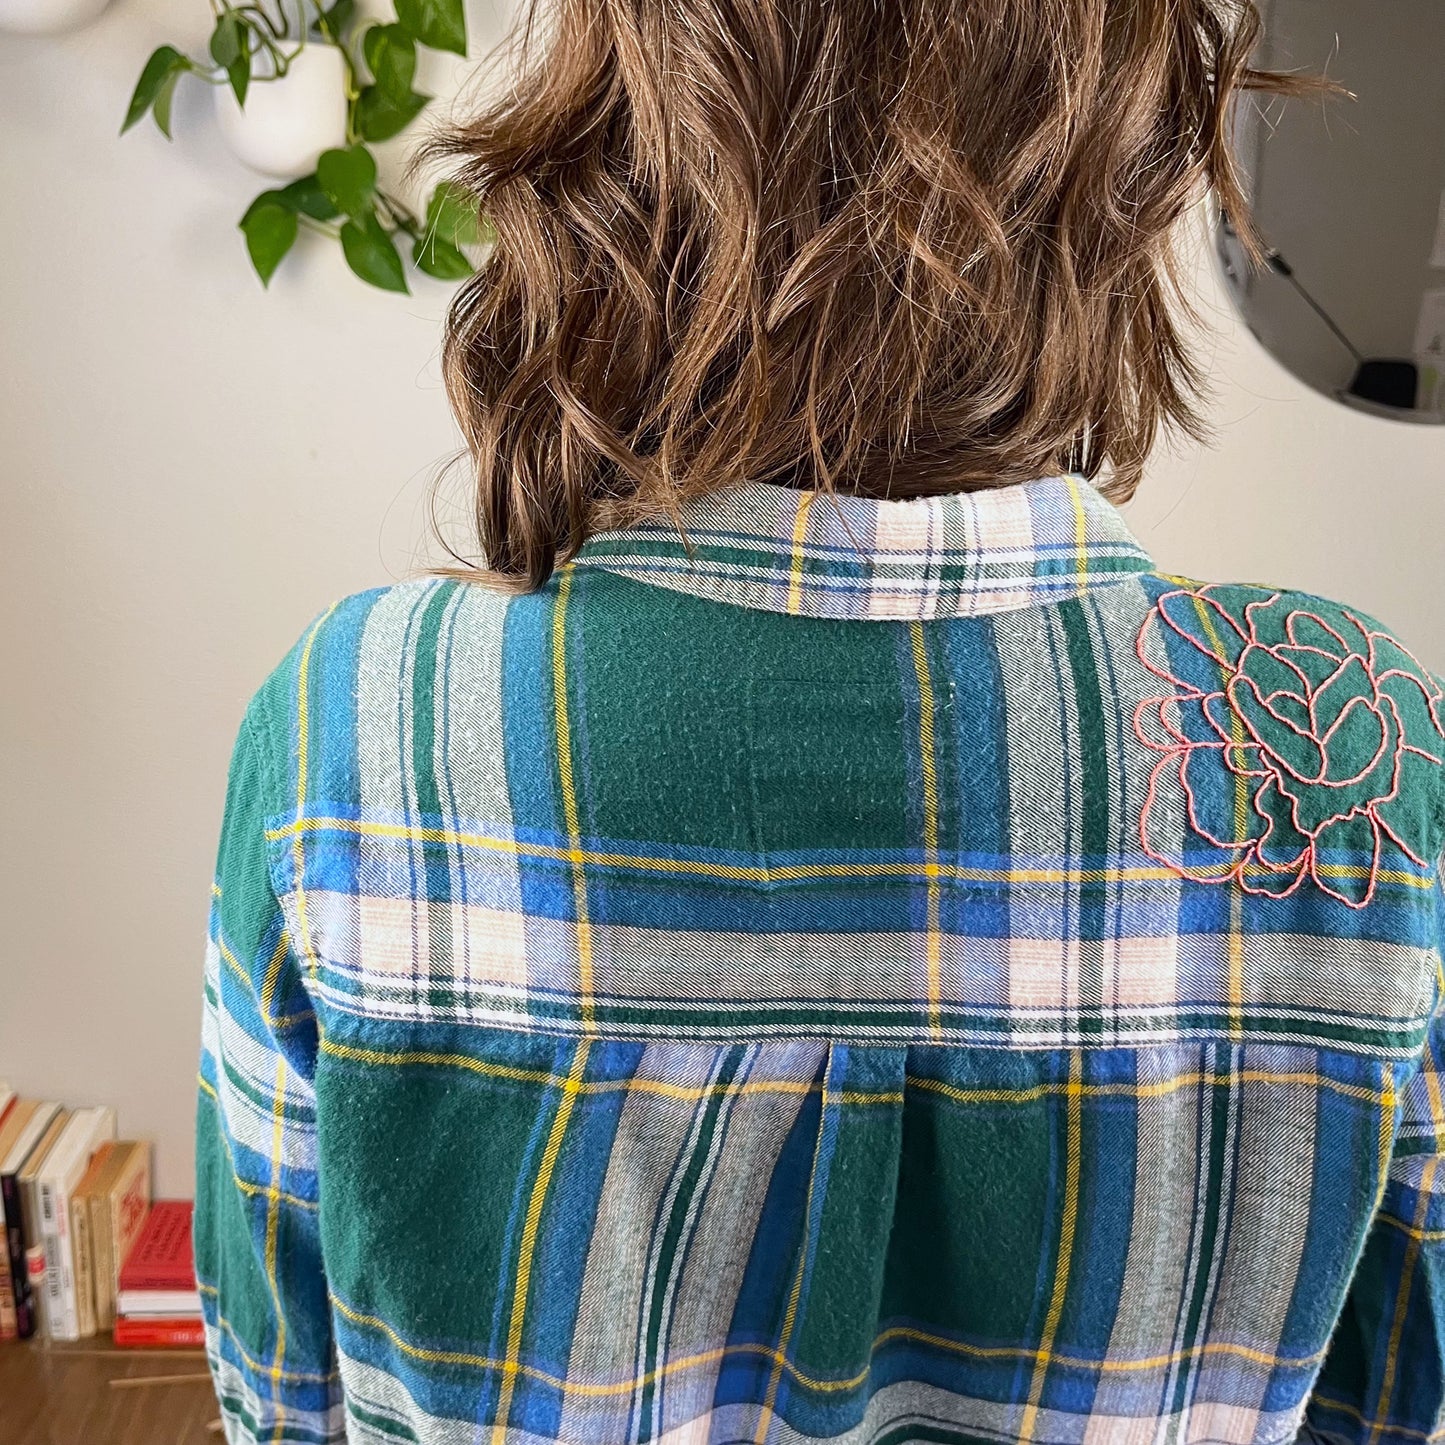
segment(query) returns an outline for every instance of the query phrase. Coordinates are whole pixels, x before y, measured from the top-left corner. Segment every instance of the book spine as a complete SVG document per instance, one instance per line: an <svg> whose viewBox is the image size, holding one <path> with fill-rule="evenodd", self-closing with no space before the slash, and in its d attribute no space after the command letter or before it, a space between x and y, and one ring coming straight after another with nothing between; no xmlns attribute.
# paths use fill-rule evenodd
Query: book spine
<svg viewBox="0 0 1445 1445"><path fill-rule="evenodd" d="M96 1334L96 1323L93 1257L90 1228L90 1213L86 1197L72 1195L69 1201L69 1219L71 1227L77 1333L82 1340Z"/></svg>
<svg viewBox="0 0 1445 1445"><path fill-rule="evenodd" d="M112 1259L112 1290L117 1295L120 1288L120 1273L146 1225L151 1206L151 1160L148 1146L142 1145L134 1172L129 1174L124 1183L112 1196L110 1206L110 1224Z"/></svg>
<svg viewBox="0 0 1445 1445"><path fill-rule="evenodd" d="M7 1259L18 1338L32 1337L35 1329L35 1318L29 1278L26 1266L20 1191L16 1174L0 1176L0 1195L3 1199L5 1226L4 1246Z"/></svg>
<svg viewBox="0 0 1445 1445"><path fill-rule="evenodd" d="M116 1320L113 1333L113 1343L118 1347L176 1347L199 1348L204 1346L204 1326L201 1320L170 1320L164 1319L134 1320L121 1317Z"/></svg>
<svg viewBox="0 0 1445 1445"><path fill-rule="evenodd" d="M46 1263L46 1309L47 1331L51 1340L68 1342L78 1338L74 1289L73 1261L64 1187L55 1181L41 1180L39 1186L41 1231Z"/></svg>
<svg viewBox="0 0 1445 1445"><path fill-rule="evenodd" d="M5 1223L4 1193L0 1190L0 1341L16 1338L18 1334L14 1292L9 1260L8 1233Z"/></svg>
<svg viewBox="0 0 1445 1445"><path fill-rule="evenodd" d="M6 1223L4 1191L0 1189L0 1340L14 1339L18 1336L17 1319L15 1308L15 1295L9 1257L8 1230Z"/></svg>
<svg viewBox="0 0 1445 1445"><path fill-rule="evenodd" d="M160 1317L199 1316L202 1308L199 1291L182 1289L166 1290L136 1290L121 1290L117 1299L117 1315L133 1317Z"/></svg>
<svg viewBox="0 0 1445 1445"><path fill-rule="evenodd" d="M45 1317L45 1257L43 1244L29 1246L26 1253L26 1268L32 1302L34 1332L38 1333L46 1330Z"/></svg>
<svg viewBox="0 0 1445 1445"><path fill-rule="evenodd" d="M91 1246L95 1299L96 1326L98 1331L110 1329L115 1321L115 1273L110 1200L108 1196L96 1196L89 1200Z"/></svg>
<svg viewBox="0 0 1445 1445"><path fill-rule="evenodd" d="M18 1335L17 1321L13 1285L10 1268L8 1248L0 1248L0 1341L15 1339Z"/></svg>

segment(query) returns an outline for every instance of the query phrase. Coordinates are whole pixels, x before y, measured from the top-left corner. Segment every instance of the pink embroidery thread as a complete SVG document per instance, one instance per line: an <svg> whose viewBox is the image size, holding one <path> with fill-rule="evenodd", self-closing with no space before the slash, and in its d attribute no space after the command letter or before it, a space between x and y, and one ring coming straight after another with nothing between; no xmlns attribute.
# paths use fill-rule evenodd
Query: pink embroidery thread
<svg viewBox="0 0 1445 1445"><path fill-rule="evenodd" d="M1440 765L1442 758L1406 740L1399 706L1385 686L1398 678L1420 690L1437 733L1445 741L1445 694L1410 652L1383 631L1367 627L1349 611L1341 611L1360 639L1354 644L1320 614L1298 607L1284 616L1283 640L1270 644L1261 637L1262 623L1278 623L1278 591L1245 605L1242 626L1213 595L1213 586L1170 590L1158 599L1137 635L1136 652L1143 666L1176 691L1139 701L1133 713L1134 732L1142 744L1162 754L1151 769L1138 827L1144 855L1180 876L1204 883L1236 882L1245 893L1287 898L1308 876L1328 894L1354 909L1368 905L1379 879L1382 841L1387 838L1418 866L1426 862L1380 812L1398 797L1405 758L1410 754ZM1213 846L1237 857L1228 871L1197 874L1150 845L1150 814L1158 802L1162 777L1176 772L1190 829ZM1245 837L1219 838L1201 820L1198 795L1190 780L1191 763L1212 753L1233 777L1255 780L1248 805L1264 829L1245 828ZM1373 844L1364 894L1353 898L1321 876L1319 854L1331 827L1357 819L1367 820ZM1226 677L1222 688L1206 692L1151 661L1144 648L1152 625L1163 625L1212 660ZM1380 741L1368 763L1349 776L1333 776L1331 746L1349 730L1368 739L1378 724ZM1384 764L1389 753L1388 789L1381 791L1379 778L1352 801L1340 795L1327 814L1311 823L1300 808L1316 789L1356 790ZM1281 803L1302 844L1294 858L1273 859L1268 854L1278 828L1267 803ZM1191 634L1169 613L1173 603L1205 611L1217 642ZM1281 666L1298 684L1265 692L1250 672L1251 664L1267 667ZM1346 684L1358 689L1332 720L1320 715L1321 699ZM1213 736L1193 737L1184 728L1184 711L1200 715ZM1258 886L1247 876L1253 868L1278 877L1283 887ZM1254 717L1268 718L1282 730L1267 738ZM1313 684L1301 663L1308 661L1327 674ZM1158 722L1164 741L1146 731L1145 719Z"/></svg>

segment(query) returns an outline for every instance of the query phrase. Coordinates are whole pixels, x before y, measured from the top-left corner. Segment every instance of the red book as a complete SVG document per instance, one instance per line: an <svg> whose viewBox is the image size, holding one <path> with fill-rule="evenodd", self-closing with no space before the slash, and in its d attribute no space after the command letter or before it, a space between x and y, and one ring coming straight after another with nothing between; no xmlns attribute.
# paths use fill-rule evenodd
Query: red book
<svg viewBox="0 0 1445 1445"><path fill-rule="evenodd" d="M174 1316L201 1312L194 1271L191 1227L193 1206L190 1200L163 1200L154 1202L141 1232L119 1272L117 1315Z"/></svg>
<svg viewBox="0 0 1445 1445"><path fill-rule="evenodd" d="M202 1320L192 1317L148 1317L130 1318L120 1317L114 1322L113 1341L116 1347L146 1348L163 1347L198 1348L205 1346Z"/></svg>
<svg viewBox="0 0 1445 1445"><path fill-rule="evenodd" d="M152 1204L146 1223L120 1270L119 1284L120 1290L195 1290L191 1229L193 1206L190 1200L159 1200Z"/></svg>

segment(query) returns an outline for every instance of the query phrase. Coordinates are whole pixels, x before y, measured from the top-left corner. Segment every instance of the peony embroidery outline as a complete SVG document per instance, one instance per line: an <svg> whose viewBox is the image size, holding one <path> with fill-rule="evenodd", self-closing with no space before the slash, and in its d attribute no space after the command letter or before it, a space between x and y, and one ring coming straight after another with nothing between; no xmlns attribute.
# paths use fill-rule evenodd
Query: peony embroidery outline
<svg viewBox="0 0 1445 1445"><path fill-rule="evenodd" d="M1342 607L1332 620L1274 590L1231 610L1218 594L1240 589L1211 584L1177 587L1159 596L1140 627L1135 652L1145 668L1174 691L1139 701L1134 710L1134 734L1159 755L1149 775L1138 825L1143 854L1182 877L1209 885L1234 881L1246 893L1283 899L1310 879L1328 895L1356 910L1370 903L1389 847L1426 867L1416 788L1433 797L1439 785L1430 772L1445 762L1445 691L1400 642ZM1151 824L1169 794L1186 830L1233 861L1192 868L1151 836ZM1362 877L1328 865L1324 856L1338 851L1370 858ZM1196 650L1171 669L1164 643L1171 634ZM1210 800L1230 803L1230 818L1209 816ZM1148 655L1149 642L1157 633L1162 666ZM1407 720L1418 734L1430 727L1429 748L1407 731ZM1219 681L1213 688L1190 680L1191 673Z"/></svg>

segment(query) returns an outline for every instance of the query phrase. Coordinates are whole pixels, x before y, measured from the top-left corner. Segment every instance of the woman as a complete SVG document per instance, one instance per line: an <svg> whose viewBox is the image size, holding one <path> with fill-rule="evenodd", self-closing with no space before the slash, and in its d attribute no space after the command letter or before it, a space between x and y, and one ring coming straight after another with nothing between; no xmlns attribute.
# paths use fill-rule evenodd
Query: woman
<svg viewBox="0 0 1445 1445"><path fill-rule="evenodd" d="M1298 93L1308 82L1247 68L1258 17L1230 0L560 0L500 101L443 143L499 237L493 259L456 300L445 342L450 392L476 464L476 527L483 563L341 600L312 624L250 703L233 758L213 911L200 1097L196 1247L212 1365L231 1441L624 1442L1419 1442L1441 1427L1445 1244L1438 952L1445 709L1440 686L1377 621L1317 596L1163 577L1120 517L1162 422L1200 433L1197 372L1169 306L1174 226L1207 187L1243 223L1225 116L1240 86Z"/></svg>

